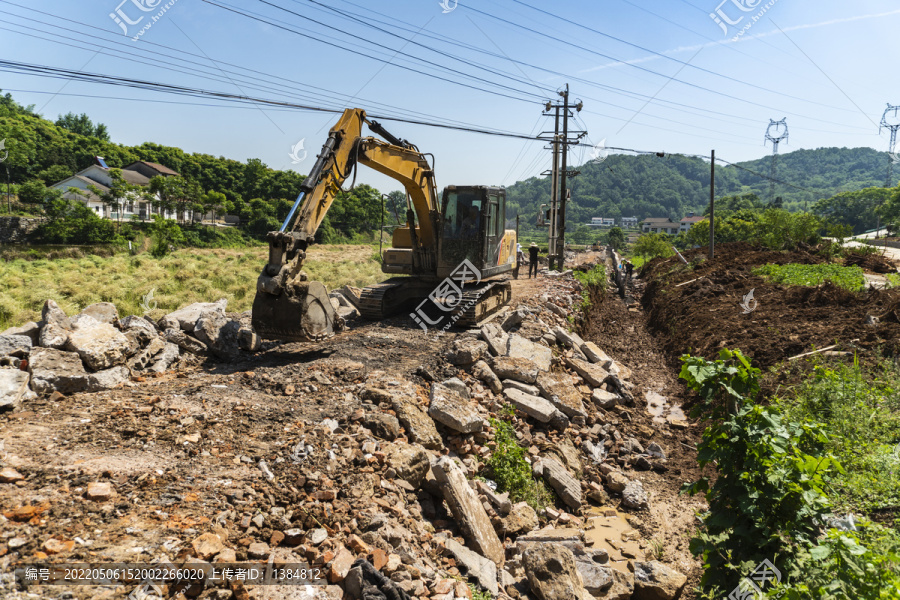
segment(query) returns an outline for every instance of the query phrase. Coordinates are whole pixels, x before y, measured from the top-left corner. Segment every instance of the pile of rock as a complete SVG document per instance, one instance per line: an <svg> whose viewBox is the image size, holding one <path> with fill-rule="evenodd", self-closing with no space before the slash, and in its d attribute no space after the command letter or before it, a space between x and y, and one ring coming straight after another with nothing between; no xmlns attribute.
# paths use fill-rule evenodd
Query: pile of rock
<svg viewBox="0 0 900 600"><path fill-rule="evenodd" d="M157 324L141 316L130 316L120 319L116 307L110 303L93 303L75 316L69 316L51 299L44 303L40 321L8 329L0 334L0 409L17 407L22 399L36 394L91 392L113 388L129 380L134 375L163 373L178 362L183 352L200 356L212 355L220 358L235 359L242 350L257 351L261 342L250 326L250 314L226 314L226 299L214 303L197 303L166 315Z"/></svg>

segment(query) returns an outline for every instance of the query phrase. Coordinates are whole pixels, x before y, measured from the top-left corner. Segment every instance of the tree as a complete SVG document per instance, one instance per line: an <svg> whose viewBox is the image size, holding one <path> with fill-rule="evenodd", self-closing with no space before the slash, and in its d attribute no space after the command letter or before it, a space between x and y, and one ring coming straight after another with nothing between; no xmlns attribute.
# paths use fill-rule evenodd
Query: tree
<svg viewBox="0 0 900 600"><path fill-rule="evenodd" d="M583 245L587 245L591 243L594 238L595 233L590 226L582 224L577 226L571 237L572 243Z"/></svg>
<svg viewBox="0 0 900 600"><path fill-rule="evenodd" d="M74 133L87 137L91 137L108 142L109 138L107 127L103 124L97 124L96 127L87 114L76 115L70 112L59 117L55 124Z"/></svg>
<svg viewBox="0 0 900 600"><path fill-rule="evenodd" d="M622 248L625 244L625 238L624 233L620 227L613 227L609 230L608 237L608 243L612 248L617 250Z"/></svg>
<svg viewBox="0 0 900 600"><path fill-rule="evenodd" d="M389 217L393 217L398 224L402 224L406 222L407 201L407 195L405 191L392 191L387 196L386 209Z"/></svg>
<svg viewBox="0 0 900 600"><path fill-rule="evenodd" d="M632 249L633 253L648 260L661 256L670 256L674 254L671 242L668 235L660 233L648 233L640 236Z"/></svg>
<svg viewBox="0 0 900 600"><path fill-rule="evenodd" d="M150 228L153 245L150 251L153 256L157 258L161 258L165 256L179 244L184 242L184 236L182 230L174 220L167 219L159 215L153 215L153 223Z"/></svg>
<svg viewBox="0 0 900 600"><path fill-rule="evenodd" d="M37 205L43 205L44 202L48 195L48 190L44 183L39 180L32 180L19 186L18 195L19 201L26 204Z"/></svg>
<svg viewBox="0 0 900 600"><path fill-rule="evenodd" d="M202 209L204 214L213 213L213 220L216 221L217 212L224 210L227 202L225 195L219 192L213 191L209 191L201 197L201 201Z"/></svg>

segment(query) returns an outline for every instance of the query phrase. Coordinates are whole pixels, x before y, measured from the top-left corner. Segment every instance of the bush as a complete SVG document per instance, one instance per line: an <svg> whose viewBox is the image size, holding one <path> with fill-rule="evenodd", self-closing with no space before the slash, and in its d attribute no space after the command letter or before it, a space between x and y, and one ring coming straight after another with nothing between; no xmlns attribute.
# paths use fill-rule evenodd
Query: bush
<svg viewBox="0 0 900 600"><path fill-rule="evenodd" d="M159 215L153 215L154 222L150 227L151 235L153 242L150 252L155 258L161 258L165 256L179 245L185 241L181 229L175 221L170 219L166 219Z"/></svg>
<svg viewBox="0 0 900 600"><path fill-rule="evenodd" d="M532 475L531 465L525 460L526 452L516 441L514 429L509 423L491 418L490 422L496 431L494 440L496 444L494 451L487 463L487 467L491 473L501 492L509 492L510 498L513 502L525 501L533 508L538 511L550 503L550 492L543 483L535 480Z"/></svg>

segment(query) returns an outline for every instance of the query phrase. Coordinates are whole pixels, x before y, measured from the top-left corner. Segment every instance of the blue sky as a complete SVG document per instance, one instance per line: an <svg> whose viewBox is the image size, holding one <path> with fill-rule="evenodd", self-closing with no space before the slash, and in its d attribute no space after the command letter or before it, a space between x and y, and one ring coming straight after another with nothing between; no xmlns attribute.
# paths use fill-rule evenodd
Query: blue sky
<svg viewBox="0 0 900 600"><path fill-rule="evenodd" d="M763 142L769 120L786 118L791 135L782 152L803 148L868 146L887 151L888 135L877 129L887 102L900 103L900 81L891 75L900 8L892 1L706 0L443 0L399 0L376 2L357 0L211 0L218 4L195 0L0 0L0 59L79 70L335 109L356 105L376 114L526 134L552 129L552 120L541 117L543 103L569 82L572 97L585 103L572 127L588 130L587 143L642 150L708 155L711 148L729 162L758 158L772 151ZM336 115L230 103L0 71L0 87L52 119L71 110L108 125L113 141L131 145L148 141L240 160L257 157L273 168L307 172ZM435 155L438 184L507 184L539 174L550 166L550 154L541 143L382 120L387 129ZM387 192L400 186L374 172L360 168L359 180ZM308 157L292 165L291 149L302 139ZM591 147L572 149L574 164L590 159ZM109 14L117 12L131 21L127 36ZM131 39L168 4L172 4L135 42Z"/></svg>

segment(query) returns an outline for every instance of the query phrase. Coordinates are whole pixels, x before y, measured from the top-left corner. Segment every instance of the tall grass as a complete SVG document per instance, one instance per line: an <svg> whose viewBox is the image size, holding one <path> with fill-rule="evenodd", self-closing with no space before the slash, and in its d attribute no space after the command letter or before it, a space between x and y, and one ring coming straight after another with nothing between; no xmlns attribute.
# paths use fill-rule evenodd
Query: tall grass
<svg viewBox="0 0 900 600"><path fill-rule="evenodd" d="M110 302L116 305L120 315L145 314L141 305L152 290L154 298L148 304L157 308L148 314L155 318L190 303L228 298L228 311L240 312L250 310L255 294L257 278L267 259L267 248L241 249L184 249L159 259L143 254L135 256L120 254L110 257L89 256L74 258L26 260L18 259L0 263L0 330L40 318L40 309L45 300L53 299L70 315L96 302ZM330 290L347 284L360 287L384 280L379 264L371 258L371 246L312 247L303 268L312 280L322 281Z"/></svg>

